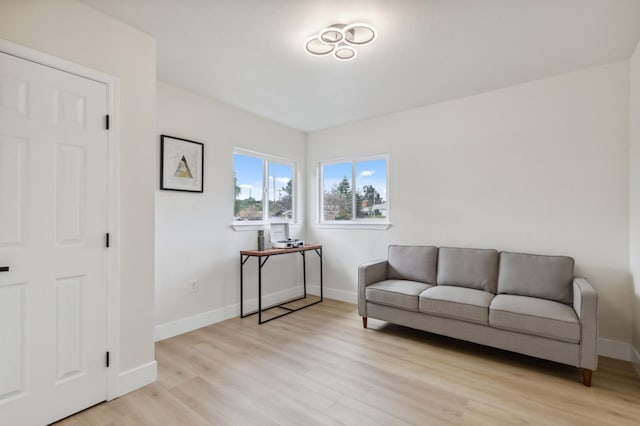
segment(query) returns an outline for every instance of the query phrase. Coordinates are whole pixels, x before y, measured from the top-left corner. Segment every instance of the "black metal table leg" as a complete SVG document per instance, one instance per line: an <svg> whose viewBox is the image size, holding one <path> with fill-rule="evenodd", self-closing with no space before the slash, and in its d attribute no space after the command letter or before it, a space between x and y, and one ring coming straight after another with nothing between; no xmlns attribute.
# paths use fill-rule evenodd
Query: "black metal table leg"
<svg viewBox="0 0 640 426"><path fill-rule="evenodd" d="M247 316L249 316L244 314L243 305L243 272L244 264L249 260L250 256L245 256L241 254L240 257L240 309L241 313L240 317L243 318Z"/></svg>
<svg viewBox="0 0 640 426"><path fill-rule="evenodd" d="M258 314L259 324L262 324L262 266L261 257L258 257L258 288L259 292L258 297Z"/></svg>
<svg viewBox="0 0 640 426"><path fill-rule="evenodd" d="M258 287L259 292L258 297L258 310L259 324L263 324L262 317L262 269L264 265L268 260L270 256L265 256L263 262L262 256L258 256Z"/></svg>
<svg viewBox="0 0 640 426"><path fill-rule="evenodd" d="M303 279L304 295L305 299L307 296L307 291L306 272L306 258L304 250L303 252L300 252L303 258Z"/></svg>
<svg viewBox="0 0 640 426"><path fill-rule="evenodd" d="M320 248L319 251L320 251L319 255L320 265L320 301L323 301L323 263L322 248Z"/></svg>

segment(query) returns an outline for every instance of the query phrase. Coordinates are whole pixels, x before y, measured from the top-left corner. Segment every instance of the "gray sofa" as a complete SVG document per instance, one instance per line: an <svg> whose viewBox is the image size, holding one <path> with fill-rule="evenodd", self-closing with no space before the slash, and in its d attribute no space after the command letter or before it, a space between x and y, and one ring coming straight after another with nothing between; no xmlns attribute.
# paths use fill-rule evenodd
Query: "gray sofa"
<svg viewBox="0 0 640 426"><path fill-rule="evenodd" d="M358 267L358 310L363 319L363 326L367 328L367 318L373 318L485 345L520 353L582 368L584 385L590 386L592 373L597 367L598 314L596 292L585 279L573 277L573 258L561 256L546 256L481 249L390 245L387 259L368 262Z"/></svg>

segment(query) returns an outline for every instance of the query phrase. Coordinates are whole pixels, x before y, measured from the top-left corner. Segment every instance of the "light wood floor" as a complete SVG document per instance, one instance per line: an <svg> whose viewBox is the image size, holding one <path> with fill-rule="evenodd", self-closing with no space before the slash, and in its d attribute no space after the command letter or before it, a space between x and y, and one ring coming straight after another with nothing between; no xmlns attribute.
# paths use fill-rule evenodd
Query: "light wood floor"
<svg viewBox="0 0 640 426"><path fill-rule="evenodd" d="M611 425L640 424L640 382L629 363L602 357L591 388L583 387L578 369L371 320L368 329L363 329L355 305L326 300L320 304L260 326L255 316L243 319L236 318L157 343L156 356L159 366L159 377L156 383L109 402L101 404L62 421L60 425L284 425L345 424L349 425L404 424L434 425L441 424L548 424Z"/></svg>

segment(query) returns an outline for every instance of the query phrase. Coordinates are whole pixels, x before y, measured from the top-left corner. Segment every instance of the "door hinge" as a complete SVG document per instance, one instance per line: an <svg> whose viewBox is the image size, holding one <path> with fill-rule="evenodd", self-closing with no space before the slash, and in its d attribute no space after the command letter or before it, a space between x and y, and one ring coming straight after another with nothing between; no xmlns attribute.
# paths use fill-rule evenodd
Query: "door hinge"
<svg viewBox="0 0 640 426"><path fill-rule="evenodd" d="M105 238L105 244L108 249L110 246L110 234L108 233L106 233Z"/></svg>
<svg viewBox="0 0 640 426"><path fill-rule="evenodd" d="M106 130L109 130L110 128L110 115L106 115L105 118L105 126Z"/></svg>
<svg viewBox="0 0 640 426"><path fill-rule="evenodd" d="M106 367L109 368L110 366L110 353L108 350L106 353Z"/></svg>

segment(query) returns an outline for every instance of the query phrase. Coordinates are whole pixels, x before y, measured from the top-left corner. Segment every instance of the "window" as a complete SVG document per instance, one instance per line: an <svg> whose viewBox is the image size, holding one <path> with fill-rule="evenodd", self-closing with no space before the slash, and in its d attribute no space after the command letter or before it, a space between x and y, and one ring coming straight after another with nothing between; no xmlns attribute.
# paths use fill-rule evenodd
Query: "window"
<svg viewBox="0 0 640 426"><path fill-rule="evenodd" d="M239 223L245 222L272 221L290 221L295 218L294 209L294 185L295 163L284 159L277 159L268 155L234 150L234 222Z"/></svg>
<svg viewBox="0 0 640 426"><path fill-rule="evenodd" d="M369 159L321 164L321 179L320 222L326 222L348 221L355 222L377 222L388 223L387 160L386 156Z"/></svg>

